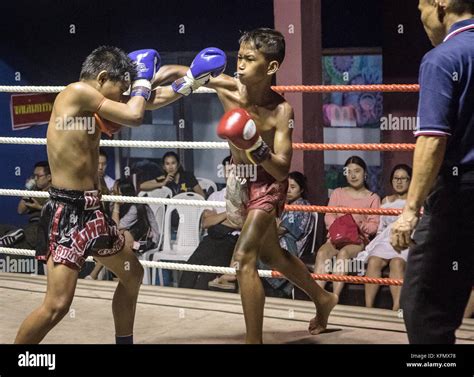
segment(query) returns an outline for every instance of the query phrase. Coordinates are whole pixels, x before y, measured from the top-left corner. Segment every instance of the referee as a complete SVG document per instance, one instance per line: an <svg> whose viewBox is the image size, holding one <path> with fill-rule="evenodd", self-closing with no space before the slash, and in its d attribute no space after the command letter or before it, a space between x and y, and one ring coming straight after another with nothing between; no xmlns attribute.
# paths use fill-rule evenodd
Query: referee
<svg viewBox="0 0 474 377"><path fill-rule="evenodd" d="M419 0L419 7L424 28L435 48L424 56L419 72L420 94L418 112L419 125L415 134L417 138L413 166L413 175L405 207L402 214L392 227L391 244L398 252L410 246L401 300L405 322L410 343L427 344L447 344L455 342L455 331L461 324L463 315L474 281L474 0ZM422 204L423 214L418 223Z"/></svg>

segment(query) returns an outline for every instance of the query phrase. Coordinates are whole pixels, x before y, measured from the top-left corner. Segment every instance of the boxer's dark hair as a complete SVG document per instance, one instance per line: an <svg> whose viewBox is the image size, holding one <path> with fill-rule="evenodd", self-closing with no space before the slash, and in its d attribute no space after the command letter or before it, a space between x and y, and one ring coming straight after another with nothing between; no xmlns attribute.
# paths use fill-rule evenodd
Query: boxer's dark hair
<svg viewBox="0 0 474 377"><path fill-rule="evenodd" d="M302 173L297 171L293 171L288 174L288 178L293 180L297 183L300 188L302 198L306 198L307 184L307 177Z"/></svg>
<svg viewBox="0 0 474 377"><path fill-rule="evenodd" d="M50 167L48 161L38 161L34 166L34 168L41 167L43 168L45 174L51 174L51 172Z"/></svg>
<svg viewBox="0 0 474 377"><path fill-rule="evenodd" d="M445 11L459 15L461 15L465 13L469 13L474 14L474 0L452 0Z"/></svg>
<svg viewBox="0 0 474 377"><path fill-rule="evenodd" d="M136 66L123 50L116 47L108 46L100 46L90 53L86 58L82 65L80 76L80 80L86 80L95 79L100 72L105 70L108 74L108 79L112 81L133 81L136 76Z"/></svg>
<svg viewBox="0 0 474 377"><path fill-rule="evenodd" d="M281 65L285 56L285 40L283 34L276 30L268 28L260 28L245 32L240 36L239 43L250 43L254 45L257 50L263 54L268 61L276 60Z"/></svg>

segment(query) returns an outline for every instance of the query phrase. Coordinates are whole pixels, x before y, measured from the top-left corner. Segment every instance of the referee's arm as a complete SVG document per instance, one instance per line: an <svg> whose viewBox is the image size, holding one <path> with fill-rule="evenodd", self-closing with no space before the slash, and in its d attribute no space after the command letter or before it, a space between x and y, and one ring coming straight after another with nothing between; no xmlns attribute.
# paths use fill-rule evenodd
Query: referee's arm
<svg viewBox="0 0 474 377"><path fill-rule="evenodd" d="M444 158L447 141L447 136L418 136L416 143L413 162L413 173L407 197L406 205L403 211L405 215L417 215L433 185L438 174Z"/></svg>

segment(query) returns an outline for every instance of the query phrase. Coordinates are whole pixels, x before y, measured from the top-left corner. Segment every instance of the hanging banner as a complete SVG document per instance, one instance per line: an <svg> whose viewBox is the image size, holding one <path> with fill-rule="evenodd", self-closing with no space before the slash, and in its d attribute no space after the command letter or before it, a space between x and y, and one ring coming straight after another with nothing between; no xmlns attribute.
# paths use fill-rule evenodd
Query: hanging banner
<svg viewBox="0 0 474 377"><path fill-rule="evenodd" d="M48 93L46 94L15 94L11 95L10 106L12 130L18 130L28 128L37 125L48 123L50 118L55 98L57 94L55 93Z"/></svg>

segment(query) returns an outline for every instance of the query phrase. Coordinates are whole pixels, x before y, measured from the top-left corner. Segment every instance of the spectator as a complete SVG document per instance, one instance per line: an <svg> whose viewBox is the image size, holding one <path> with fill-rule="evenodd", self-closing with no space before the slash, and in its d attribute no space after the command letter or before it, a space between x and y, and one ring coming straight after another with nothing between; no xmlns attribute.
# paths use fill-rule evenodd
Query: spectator
<svg viewBox="0 0 474 377"><path fill-rule="evenodd" d="M314 229L315 223L313 214L310 212L284 211L277 223L280 245L285 250L297 257L301 257L304 251L307 249L311 242L310 236ZM307 187L306 178L302 173L296 171L289 173L289 183L286 203L294 205L310 205L309 201L305 199ZM266 293L271 296L290 298L294 287L287 279L263 279ZM266 266L261 262L259 262L259 269L270 269Z"/></svg>
<svg viewBox="0 0 474 377"><path fill-rule="evenodd" d="M36 241L39 219L43 205L47 200L47 198L34 198L24 197L19 202L17 209L18 214L24 215L28 216L28 223L21 228L12 225L4 224L0 225L0 244L7 247L30 248L36 248ZM48 191L51 184L51 172L47 161L40 161L34 165L33 175L27 181L25 186L28 190L41 191Z"/></svg>
<svg viewBox="0 0 474 377"><path fill-rule="evenodd" d="M316 257L315 272L319 274L329 273L332 269L334 274L346 274L348 269L347 266L350 259L356 257L359 252L363 250L369 238L375 235L377 231L379 223L379 216L373 215L364 215L354 214L352 216L359 229L360 235L359 239L356 243L339 246L339 249L334 245L329 237L326 243L321 246L317 253ZM344 171L348 186L335 189L331 195L328 206L363 208L380 208L380 200L379 196L368 189L366 184L367 176L367 167L365 161L361 158L357 156L352 156L345 162ZM344 216L342 214L326 213L325 218L325 223L328 230L338 217ZM338 282L333 284L334 292L339 296L345 283ZM323 288L325 285L325 281L317 281Z"/></svg>
<svg viewBox="0 0 474 377"><path fill-rule="evenodd" d="M225 208L216 208L212 210L204 210L202 217L202 227L208 230L208 234L203 239L188 261L189 264L199 264L215 266L225 266L230 264L234 249L238 239L240 231L232 226L230 222L228 222ZM183 272L180 281L179 286L185 288L208 289L208 283L216 277L216 274L212 274L191 272ZM225 194L226 190L224 187L222 190L212 193L208 199L211 201L225 201ZM230 163L230 156L227 156L222 163L224 167Z"/></svg>
<svg viewBox="0 0 474 377"><path fill-rule="evenodd" d="M140 251L145 251L153 248L157 246L159 238L159 228L152 210L147 204L121 203L115 202L113 206L112 219L118 224L120 230L129 230L135 241L141 244ZM113 188L113 195L137 196L135 188L130 178L123 178L116 181ZM92 273L87 278L96 280L102 267L98 262Z"/></svg>
<svg viewBox="0 0 474 377"><path fill-rule="evenodd" d="M119 229L124 229L128 230L137 242L146 240L147 236L151 239L152 242L149 248L156 247L159 237L159 228L152 210L147 204L121 203L115 202L112 213L113 220L119 225ZM138 196L131 178L123 178L116 181L114 188L115 195L132 196Z"/></svg>
<svg viewBox="0 0 474 377"><path fill-rule="evenodd" d="M168 151L163 157L163 167L165 175L143 182L140 186L141 191L149 191L166 186L172 190L173 196L183 192L187 192L192 191L204 197L205 199L205 194L203 190L200 186L193 173L184 170L180 163L179 157L174 151Z"/></svg>
<svg viewBox="0 0 474 377"><path fill-rule="evenodd" d="M390 244L390 237L391 225L397 218L397 216L381 216L376 238L367 245L366 249L368 264L366 276L376 278L381 277L383 268L389 265L390 273L390 278L397 279L403 279L408 252L408 248L400 253L396 252ZM412 168L404 164L401 164L394 167L391 173L390 180L394 193L384 198L381 207L391 209L404 207L412 174ZM373 307L379 285L375 284L367 284L365 287L365 298L367 307ZM393 305L392 309L396 311L400 308L400 299L401 287L397 286L390 286L390 290L393 298Z"/></svg>
<svg viewBox="0 0 474 377"><path fill-rule="evenodd" d="M107 163L108 157L104 149L100 147L99 154L98 173L99 177L99 181L100 187L102 194L106 194L110 193L113 189L114 183L115 183L114 179L107 175L106 174ZM107 188L107 190L104 189Z"/></svg>

